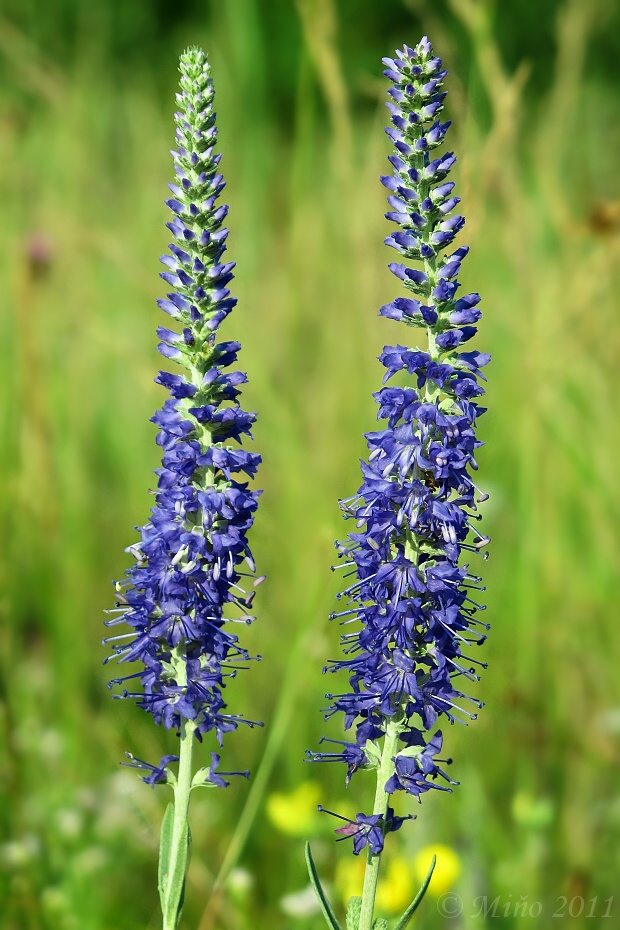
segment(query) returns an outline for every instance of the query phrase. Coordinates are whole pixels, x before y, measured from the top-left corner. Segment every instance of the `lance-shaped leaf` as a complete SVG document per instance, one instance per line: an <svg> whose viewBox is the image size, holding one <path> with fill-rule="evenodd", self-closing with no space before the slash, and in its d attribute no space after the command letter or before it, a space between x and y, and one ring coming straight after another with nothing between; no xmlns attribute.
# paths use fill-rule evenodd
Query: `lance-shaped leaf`
<svg viewBox="0 0 620 930"><path fill-rule="evenodd" d="M346 930L358 930L361 910L362 901L361 897L356 896L349 899L346 916Z"/></svg>
<svg viewBox="0 0 620 930"><path fill-rule="evenodd" d="M429 870L425 879L415 898L400 919L393 930L405 930L409 923L412 917L422 900L429 886L436 863L436 856L433 856Z"/></svg>
<svg viewBox="0 0 620 930"><path fill-rule="evenodd" d="M305 854L308 871L310 879L318 898L321 908L323 914L329 927L333 930L341 930L339 923L321 885L311 852L310 844L306 841L305 850Z"/></svg>
<svg viewBox="0 0 620 930"><path fill-rule="evenodd" d="M168 865L163 876L163 892L160 884L160 895L164 920L164 927L177 927L179 921L184 898L186 872L189 852L191 845L191 835L186 821L183 826L180 841L177 847L178 851L174 859L169 855ZM171 844L171 829L167 843Z"/></svg>

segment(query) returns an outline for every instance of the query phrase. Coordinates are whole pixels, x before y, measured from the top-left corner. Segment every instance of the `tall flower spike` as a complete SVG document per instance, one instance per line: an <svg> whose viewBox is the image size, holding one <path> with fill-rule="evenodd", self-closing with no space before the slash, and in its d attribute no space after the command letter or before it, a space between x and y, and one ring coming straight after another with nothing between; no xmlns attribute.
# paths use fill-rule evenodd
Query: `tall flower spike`
<svg viewBox="0 0 620 930"><path fill-rule="evenodd" d="M417 798L432 788L450 791L453 783L441 766L442 732L434 728L439 717L465 722L477 716L461 704L480 704L460 691L459 680L476 680L479 663L469 652L484 640L487 627L476 615L483 607L475 600L480 581L461 560L480 552L489 540L475 529L479 497L470 472L476 469L476 420L484 411L480 404L482 369L490 356L463 347L474 336L480 315L478 293L457 297L459 268L468 251L465 245L445 254L465 220L453 212L459 201L446 178L456 159L452 153L435 154L451 124L439 120L445 96L442 86L446 73L425 37L414 49L405 46L393 59L384 59L386 76L393 82L387 104L392 124L386 131L396 150L389 157L394 173L380 179L389 192L387 218L399 227L385 241L403 257L388 266L407 292L381 308L381 315L421 330L426 342L422 347L386 346L379 358L386 370L384 384L399 373L402 386L385 386L375 394L384 428L366 435L370 455L362 465L363 483L355 497L341 504L346 517L356 520L358 530L336 548L352 582L339 597L347 599L346 609L331 616L358 628L342 636L346 658L329 664L328 671L347 670L351 691L327 697L333 702L326 716L338 711L345 714L345 729L355 727L355 738L336 753L311 753L313 759L345 762L348 781L359 768L378 770L377 791L372 815L382 824L381 844L358 832L356 853L368 843L368 857L358 930L370 930L383 836L400 824L388 816L390 796L401 790Z"/></svg>
<svg viewBox="0 0 620 930"><path fill-rule="evenodd" d="M227 713L222 693L225 682L249 656L229 627L233 623L250 623L255 566L246 536L252 523L260 491L250 491L240 475L254 476L261 457L238 447L256 418L238 406L239 386L247 380L245 373L230 369L241 346L237 341L217 342L216 330L237 303L228 290L234 263L223 261L228 231L223 225L229 207L216 203L225 184L218 168L220 156L213 151L216 138L213 85L205 53L191 48L181 56L179 110L175 115L178 148L173 154L177 179L167 204L174 216L168 225L174 240L161 260L167 270L160 275L173 290L158 305L175 321L176 329L158 328L160 354L181 366L181 375L161 371L155 380L171 393L153 419L159 430L157 441L163 450L155 504L148 522L140 531L140 541L127 549L136 560L118 587L117 615L107 625L127 624L132 632L107 639L120 663L139 663L139 670L111 682L112 687L139 678L143 691L122 690L118 697L132 697L162 725L179 731L181 742L179 757L167 756L156 766L138 761L136 766L150 772L143 780L152 785L160 781L174 786L175 799L164 819L160 857L160 890L165 930L176 927L180 910L187 852L189 794L193 787L228 784L215 772L220 758L213 752L211 765L192 776L192 739L213 731L221 746L223 734L247 719ZM178 760L178 776L168 765ZM249 576L250 591L243 587Z"/></svg>

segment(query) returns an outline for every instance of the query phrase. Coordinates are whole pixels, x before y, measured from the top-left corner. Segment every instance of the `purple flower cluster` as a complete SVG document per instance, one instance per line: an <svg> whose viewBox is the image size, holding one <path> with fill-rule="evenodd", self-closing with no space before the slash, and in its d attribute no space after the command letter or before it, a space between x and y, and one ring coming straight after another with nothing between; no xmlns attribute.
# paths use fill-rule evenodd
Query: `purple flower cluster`
<svg viewBox="0 0 620 930"><path fill-rule="evenodd" d="M174 239L161 261L168 268L161 276L172 290L158 305L174 320L178 329L158 328L160 354L180 365L182 374L160 372L156 379L171 395L152 419L159 429L157 440L163 451L155 504L147 524L140 531L140 541L127 549L136 560L118 587L117 615L107 625L127 624L132 632L108 638L120 663L140 662L140 670L112 682L112 686L139 677L143 691L125 691L117 696L132 697L165 728L179 728L183 719L190 722L197 737L213 729L220 743L224 732L235 729L242 718L226 713L222 692L225 678L235 677L238 661L250 658L229 628L232 623L251 623L250 612L254 591L246 592L242 582L256 570L246 535L253 521L258 496L240 476L254 476L261 457L239 448L242 436L249 433L256 416L241 409L236 400L247 375L229 368L237 358L239 342L217 342L217 329L237 303L228 290L234 264L223 260L228 232L223 225L229 207L216 203L225 183L218 168L220 157L214 150L216 135L213 83L205 54L192 48L181 57L181 93L177 95L179 110L175 115L178 148L173 154L177 179L167 204L174 216L167 225ZM153 768L148 781L160 780L169 757Z"/></svg>
<svg viewBox="0 0 620 930"><path fill-rule="evenodd" d="M459 296L457 276L468 247L446 253L465 220L453 211L459 201L447 176L456 159L452 153L435 154L450 124L439 120L444 100L442 63L425 37L414 49L405 46L393 59L383 59L392 83L388 105L392 124L386 131L396 149L389 159L395 171L381 180L389 192L387 218L400 227L385 240L405 260L388 266L408 292L380 309L383 316L423 330L429 340L425 347L387 346L379 358L386 370L384 384L396 375L398 386L385 386L375 394L384 428L366 435L370 455L362 465L363 483L356 496L342 504L346 516L356 520L358 529L337 550L354 582L339 596L349 599L347 609L332 615L357 628L342 635L346 659L330 663L329 671L347 670L351 691L327 697L333 702L327 716L342 710L347 730L355 724L355 741L342 744L338 752L312 754L316 759L344 761L348 767L347 781L358 768L380 768L381 749L377 742L390 730L399 734L384 788L388 796L401 789L418 798L430 788L451 789L435 779L454 784L438 765L442 742L441 730L428 735L442 715L450 721L476 717L458 703L469 699L457 686L460 679L478 680L475 667L484 665L469 654L485 637L475 593L480 582L461 561L462 552L478 553L489 540L476 530L477 505L482 499L470 475L476 468L476 420L485 410L480 404L482 369L490 356L464 349L480 316L478 293Z"/></svg>

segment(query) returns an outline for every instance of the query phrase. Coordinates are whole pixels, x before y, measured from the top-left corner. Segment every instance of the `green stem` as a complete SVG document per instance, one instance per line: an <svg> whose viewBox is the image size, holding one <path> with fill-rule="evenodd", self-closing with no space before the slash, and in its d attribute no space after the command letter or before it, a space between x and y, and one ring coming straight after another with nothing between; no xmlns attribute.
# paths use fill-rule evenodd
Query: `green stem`
<svg viewBox="0 0 620 930"><path fill-rule="evenodd" d="M389 803L389 796L385 791L385 785L394 772L395 768L393 758L396 754L398 746L398 739L401 728L395 720L390 720L387 725L380 766L377 776L377 785L373 813L385 817ZM375 900L380 866L381 854L374 854L369 846L366 866L358 930L372 930Z"/></svg>
<svg viewBox="0 0 620 930"><path fill-rule="evenodd" d="M188 833L188 815L192 778L192 760L194 733L195 726L191 721L181 718L179 764L177 782L174 788L174 812L166 894L163 910L163 930L176 930L182 901L178 901L178 874L180 867L187 861Z"/></svg>

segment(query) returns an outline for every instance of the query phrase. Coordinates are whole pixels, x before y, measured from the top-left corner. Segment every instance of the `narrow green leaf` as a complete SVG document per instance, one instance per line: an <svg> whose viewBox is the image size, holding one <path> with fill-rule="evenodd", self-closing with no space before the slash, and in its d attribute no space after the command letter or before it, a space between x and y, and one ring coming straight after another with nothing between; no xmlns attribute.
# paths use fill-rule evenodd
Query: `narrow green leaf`
<svg viewBox="0 0 620 930"><path fill-rule="evenodd" d="M167 884L165 896L164 921L164 926L176 927L179 920L184 897L186 871L189 847L189 828L186 822L180 839L178 852L176 856L172 856L167 878Z"/></svg>
<svg viewBox="0 0 620 930"><path fill-rule="evenodd" d="M394 930L405 930L409 923L414 913L421 902L426 892L431 880L436 863L436 856L433 856L429 870L425 879L421 887L413 901L394 928Z"/></svg>
<svg viewBox="0 0 620 930"><path fill-rule="evenodd" d="M340 926L333 910L323 891L312 856L311 851L310 844L306 841L305 850L305 854L308 871L310 879L318 898L323 914L329 927L333 930L341 930Z"/></svg>
<svg viewBox="0 0 620 930"><path fill-rule="evenodd" d="M179 899L179 907L177 913L177 922L181 916L181 911L183 908L183 903L185 900L185 876L187 873L187 868L192 851L192 832L189 823L187 825L187 857L185 861L185 873L183 877L183 885L181 889L181 896Z"/></svg>
<svg viewBox="0 0 620 930"><path fill-rule="evenodd" d="M347 909L346 918L346 930L358 930L361 911L362 899L363 898L355 896L350 898Z"/></svg>
<svg viewBox="0 0 620 930"><path fill-rule="evenodd" d="M187 824L187 855L185 873L187 870L187 863L191 854L192 842L192 838L191 829L188 822ZM178 907L177 920L179 919L185 898L185 890L186 884L184 875L183 884L181 890L181 894Z"/></svg>
<svg viewBox="0 0 620 930"><path fill-rule="evenodd" d="M162 823L160 838L159 863L158 866L158 887L162 911L164 912L167 881L169 866L174 810L174 805L170 802L166 809Z"/></svg>

